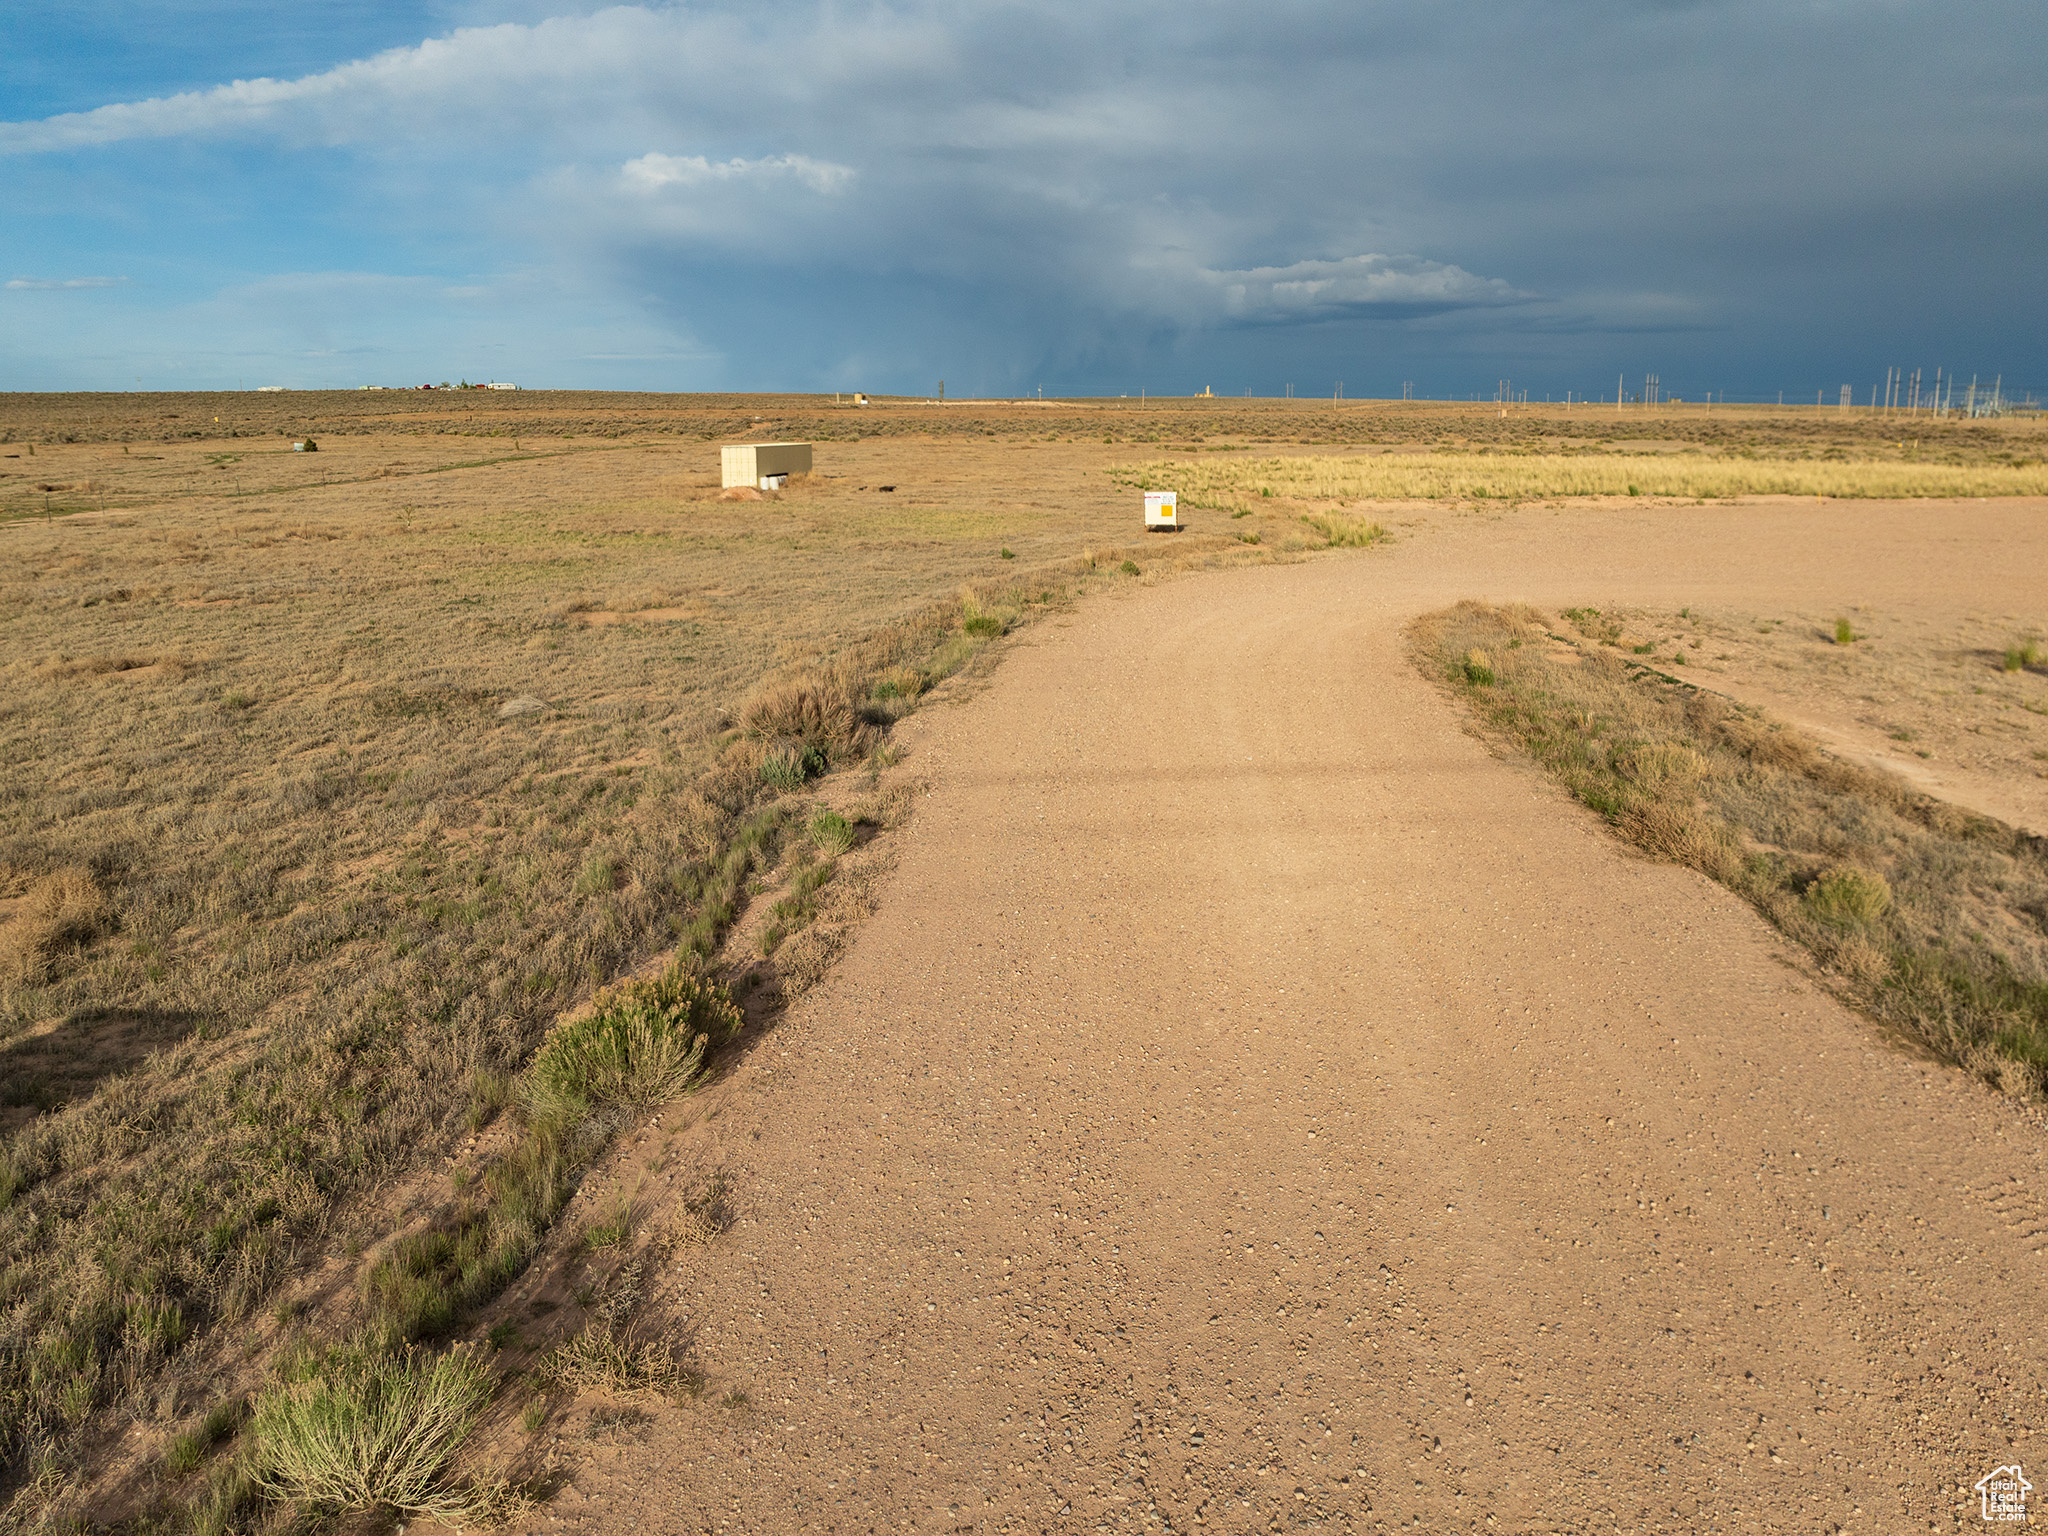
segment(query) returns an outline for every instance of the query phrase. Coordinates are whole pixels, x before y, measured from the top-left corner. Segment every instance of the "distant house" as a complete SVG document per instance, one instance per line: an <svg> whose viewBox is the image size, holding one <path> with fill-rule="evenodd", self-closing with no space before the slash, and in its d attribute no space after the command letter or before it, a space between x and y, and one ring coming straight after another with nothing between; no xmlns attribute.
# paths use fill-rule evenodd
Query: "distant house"
<svg viewBox="0 0 2048 1536"><path fill-rule="evenodd" d="M516 390L520 387L515 383L503 382L491 382L482 387L493 390Z"/></svg>

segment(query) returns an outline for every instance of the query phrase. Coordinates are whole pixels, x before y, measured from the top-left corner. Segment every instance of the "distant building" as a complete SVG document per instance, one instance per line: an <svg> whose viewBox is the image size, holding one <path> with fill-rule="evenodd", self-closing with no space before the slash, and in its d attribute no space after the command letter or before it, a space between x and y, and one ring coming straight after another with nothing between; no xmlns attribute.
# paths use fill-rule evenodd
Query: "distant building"
<svg viewBox="0 0 2048 1536"><path fill-rule="evenodd" d="M721 445L721 483L723 488L748 487L761 490L780 489L790 474L809 474L813 468L813 451L811 443L777 443Z"/></svg>
<svg viewBox="0 0 2048 1536"><path fill-rule="evenodd" d="M502 382L491 382L482 387L493 390L516 390L520 387L516 383Z"/></svg>

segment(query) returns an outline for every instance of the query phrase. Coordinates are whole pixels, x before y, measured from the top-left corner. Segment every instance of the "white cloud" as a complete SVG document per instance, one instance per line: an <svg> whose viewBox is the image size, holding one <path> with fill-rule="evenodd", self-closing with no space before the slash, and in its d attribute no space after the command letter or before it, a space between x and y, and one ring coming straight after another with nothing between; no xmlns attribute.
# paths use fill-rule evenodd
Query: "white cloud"
<svg viewBox="0 0 2048 1536"><path fill-rule="evenodd" d="M9 280L4 286L9 290L52 291L56 290L101 289L113 288L126 284L129 280L124 277L87 276L64 279L41 279L28 277Z"/></svg>
<svg viewBox="0 0 2048 1536"><path fill-rule="evenodd" d="M672 188L690 188L719 183L744 182L768 183L794 181L823 196L841 192L858 174L849 167L793 154L753 160L738 158L716 163L703 156L677 156L652 152L625 163L619 177L628 190L651 195Z"/></svg>
<svg viewBox="0 0 2048 1536"><path fill-rule="evenodd" d="M1429 313L1523 303L1533 298L1502 279L1479 277L1458 266L1419 258L1365 254L1334 260L1306 260L1282 267L1262 267L1239 271L1211 271L1203 274L1220 289L1224 313L1234 320L1272 321L1320 318L1346 313Z"/></svg>
<svg viewBox="0 0 2048 1536"><path fill-rule="evenodd" d="M143 139L258 133L317 143L370 143L402 139L415 130L422 114L470 123L479 131L501 134L510 122L550 112L567 92L585 103L607 87L624 87L629 96L646 86L657 61L673 57L679 29L673 18L631 5L581 17L463 29L294 80L261 78L33 121L0 124L0 154L48 153Z"/></svg>

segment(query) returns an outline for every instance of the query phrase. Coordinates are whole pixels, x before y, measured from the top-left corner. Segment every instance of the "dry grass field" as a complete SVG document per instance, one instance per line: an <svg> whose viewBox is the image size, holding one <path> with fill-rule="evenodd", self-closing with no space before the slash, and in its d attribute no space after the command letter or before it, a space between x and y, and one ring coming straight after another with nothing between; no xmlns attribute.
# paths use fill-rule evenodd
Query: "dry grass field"
<svg viewBox="0 0 2048 1536"><path fill-rule="evenodd" d="M1426 667L1449 679L1490 726L1536 759L1628 839L1654 854L1691 866L1743 895L1772 923L1816 955L1868 1013L2019 1098L2039 1100L2048 1088L2048 840L1917 792L1904 780L1822 752L1802 734L1679 673L1687 647L1703 628L1680 616L1569 608L1557 614L1468 602L1417 624L1417 643Z"/></svg>
<svg viewBox="0 0 2048 1536"><path fill-rule="evenodd" d="M446 1389L455 1425L475 1384L456 1369L396 1379L379 1362L453 1331L527 1260L605 1139L706 1063L678 1064L696 1035L729 1046L722 988L805 928L886 813L817 813L816 781L886 757L889 724L1019 625L1086 592L1199 566L1295 557L1380 537L1370 500L1587 494L1620 474L1688 496L1851 483L2041 489L2039 422L1891 423L1826 412L1643 412L1221 401L835 405L817 398L440 393L0 397L0 757L0 1452L17 1522L72 1509L145 1425L166 1458L120 1515L168 1528L250 1526L304 1473L240 1463L236 1482L192 1482L242 1423L230 1385L280 1372L257 1414L281 1445L334 1380L363 1397ZM786 437L818 443L818 473L757 500L720 497L716 443ZM1167 452L1195 461L1193 531L1146 541L1132 492ZM494 1134L504 1154L486 1189L427 1179L454 1149ZM597 1031L553 1078L533 1062L552 1025L580 1011ZM592 996L624 977L662 972L707 994L621 992L591 1016ZM786 892L772 916L746 913L772 873ZM306 1301L305 1277L340 1270L341 1283ZM1423 478L1376 479L1382 465L1428 464Z"/></svg>
<svg viewBox="0 0 2048 1536"><path fill-rule="evenodd" d="M1840 457L1794 458L1709 452L1647 453L1586 446L1573 453L1538 452L1470 453L1417 452L1338 457L1254 457L1210 462L1166 461L1145 465L1128 482L1145 489L1176 487L1195 505L1249 513L1273 497L1315 502L1398 501L1456 499L1520 501L1603 496L1637 496L1697 499L1766 495L1878 498L2040 495L2048 491L2048 467L2035 460L2014 464L1925 462L1913 457L1892 462L1847 461Z"/></svg>

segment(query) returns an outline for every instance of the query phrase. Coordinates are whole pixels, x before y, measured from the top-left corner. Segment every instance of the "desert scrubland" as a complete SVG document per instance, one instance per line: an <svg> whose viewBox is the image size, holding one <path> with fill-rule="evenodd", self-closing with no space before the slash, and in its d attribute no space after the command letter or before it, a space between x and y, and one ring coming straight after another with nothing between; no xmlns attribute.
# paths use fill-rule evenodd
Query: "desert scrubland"
<svg viewBox="0 0 2048 1536"><path fill-rule="evenodd" d="M1623 843L1575 844L1568 794L1658 859L1657 899L1692 903L1732 960L1696 1006L1740 1009L1771 943L1793 945L1807 1029L1890 1053L1817 1096L1837 1109L1903 1066L1950 1118L2030 1113L2047 1065L2040 832L2048 825L2047 615L2022 590L2048 488L2040 422L1873 419L1862 413L1212 401L884 402L439 392L324 395L0 397L5 796L0 844L0 1407L14 1518L250 1530L357 1503L501 1516L606 1485L623 1524L638 1463L654 1445L677 1530L740 1506L739 1528L862 1527L980 1479L989 1529L1138 1468L1111 1440L1068 1463L1033 1455L981 1471L1023 1376L930 1400L938 1350L986 1366L1015 1343L988 1266L1069 1209L1020 1191L971 1228L942 1335L870 1314L944 1256L875 1116L912 1114L918 1157L1031 1161L996 1125L966 1135L911 1077L1016 1070L1015 1050L1076 1092L1114 1056L1169 1072L1155 998L1186 992L1168 929L1131 917L1171 851L1208 838L1261 870L1249 984L1268 1029L1299 1018L1272 966L1306 966L1330 1043L1379 1010L1370 973L1337 1002L1330 860L1360 846L1362 808L1408 792L1374 706L1496 788L1524 755L1561 784L1533 815L1592 865L1551 870L1596 922ZM862 1366L879 1427L915 1402L958 1423L851 1502L793 1470L855 1464L858 1425L804 1415L768 1364L831 1332L817 1298L856 1272L869 1294L843 1315L934 1372L920 1387ZM1065 1042L966 1027L991 976L962 954L1067 919L1092 942L1148 931L1119 973L1034 961L1033 1006L1087 1017ZM427 1402L442 1434L385 1484L321 1470L319 1424ZM1294 1453L1271 1511L1436 1510L1380 1449L1316 1483ZM1249 734L1248 771L1312 820L1299 770L1334 774L1323 854L1187 761ZM1245 1447L1218 1463L1198 1439L1181 1482L1101 1495L1101 1519L1216 1517ZM1093 1175L1099 1223L1150 1243L1133 1190L1176 1188L1096 1106L1075 1111L1128 1171ZM765 497L720 497L719 441L813 440L818 470ZM1106 732L1119 733L1195 825L1129 831L1159 814L1105 778ZM1212 1085L1318 1067L1308 1030L1272 1058L1233 1038ZM1192 528L1146 539L1135 514L1139 486L1180 488ZM838 1223L791 1182L806 1157L823 1184L873 1175ZM1043 795L1005 756L1067 780L1049 842L1016 815ZM1081 1356L1149 1333L1131 1315L1061 1327ZM814 1288L751 1332L735 1308L772 1267L772 1289ZM1156 1251L1201 1293L1222 1244ZM1328 1180L1306 1164L1246 1172L1226 1193ZM1110 1368L1060 1367L1098 1416ZM1370 1213L1370 1162L1345 1164L1343 1201ZM862 970L831 969L880 901ZM1176 638L1146 680L1147 613ZM922 1018L946 1049L887 1031L889 1017ZM999 871L1014 868L1038 900L1008 908ZM1257 645L1186 608L1198 591ZM1437 869L1440 893L1489 888Z"/></svg>

